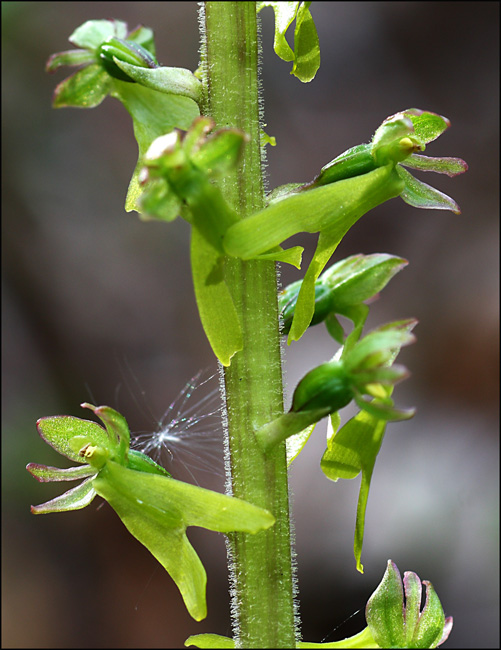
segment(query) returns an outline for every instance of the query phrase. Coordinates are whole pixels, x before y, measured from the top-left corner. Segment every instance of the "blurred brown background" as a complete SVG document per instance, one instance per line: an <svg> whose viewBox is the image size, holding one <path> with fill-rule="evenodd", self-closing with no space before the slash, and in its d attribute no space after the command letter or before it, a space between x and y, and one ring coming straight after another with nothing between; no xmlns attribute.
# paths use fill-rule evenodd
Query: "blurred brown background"
<svg viewBox="0 0 501 650"><path fill-rule="evenodd" d="M333 484L318 469L324 443L323 424L292 469L300 600L305 640L341 639L365 627L363 611L344 621L363 606L383 574L387 558L434 584L447 612L456 619L447 648L498 647L498 382L499 4L491 2L321 2L311 5L320 37L322 64L316 80L303 86L272 52L273 18L271 9L263 10L263 82L267 132L277 138L277 147L268 149L269 186L312 179L323 165L350 146L368 140L383 118L408 106L431 110L449 117L453 127L428 149L430 155L460 156L470 164L468 174L454 179L429 175L423 179L455 197L463 214L416 210L396 198L363 218L339 247L336 259L355 253L389 252L411 261L371 308L369 327L401 317L418 317L417 344L401 353L413 376L395 390L396 404L419 407L412 422L390 425L375 469L367 516L363 576L356 573L352 545L359 479ZM2 647L181 647L187 635L205 631L230 634L224 538L195 528L190 535L207 568L209 617L199 625L190 619L170 578L128 533L108 505L47 517L32 517L28 507L62 491L58 486L37 484L23 468L29 460L57 465L59 457L38 438L34 422L42 415L65 413L85 417L78 403L90 399L122 409L135 432L152 426L126 388L132 383L136 399L160 415L191 376L203 367L216 367L198 319L191 286L187 224L179 220L171 224L144 223L122 210L128 182L137 156L128 114L111 98L94 111L51 110L51 92L67 71L48 77L43 66L50 53L71 48L66 39L84 20L113 17L154 27L160 62L194 70L199 63L196 2L3 2L2 7L3 191L3 387L2 482L3 492ZM321 324L285 353L289 391L307 370L336 351ZM195 475L200 484L220 489L224 479L215 473ZM297 271L282 269L284 283L299 278ZM299 237L312 251L314 236Z"/></svg>

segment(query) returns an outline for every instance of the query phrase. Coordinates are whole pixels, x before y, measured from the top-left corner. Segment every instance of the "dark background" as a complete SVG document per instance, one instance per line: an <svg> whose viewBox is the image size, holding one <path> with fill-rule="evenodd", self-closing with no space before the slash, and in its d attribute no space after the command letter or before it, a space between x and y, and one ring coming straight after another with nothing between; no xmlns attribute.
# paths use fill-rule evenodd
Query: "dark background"
<svg viewBox="0 0 501 650"><path fill-rule="evenodd" d="M336 259L355 253L389 252L411 261L372 306L369 327L398 318L416 316L418 342L401 353L413 375L394 392L397 404L419 408L412 422L390 425L375 469L367 514L363 577L355 571L352 544L359 479L333 484L320 473L319 461L325 445L322 424L291 471L303 638L313 641L341 639L365 627L363 606L382 576L388 558L434 583L446 612L456 619L447 648L498 647L498 358L499 4L479 2L322 2L311 5L320 37L322 65L315 81L302 85L272 51L273 13L263 9L263 82L267 132L277 138L277 148L268 148L268 187L312 179L323 165L349 147L368 140L385 116L413 106L447 115L453 127L428 149L430 155L460 156L470 164L468 174L452 179L430 174L424 179L455 197L463 213L415 210L397 198L371 212L350 232L336 252ZM189 228L185 222L144 223L123 208L128 181L137 157L129 117L118 103L108 98L96 111L52 110L50 95L67 70L49 78L43 71L49 54L70 48L66 38L84 20L113 17L154 27L159 60L164 64L195 69L199 63L196 2L3 2L2 11L3 292L2 569L2 647L181 647L187 635L204 632L231 633L223 536L193 528L189 534L207 568L209 617L199 625L190 619L170 578L129 534L107 504L61 515L33 517L28 508L60 492L60 486L37 484L23 468L30 461L58 465L59 457L38 438L34 422L42 415L65 413L85 417L78 404L86 399L121 409L136 432L152 426L135 401L161 414L190 377L202 368L217 369L199 322L192 291L188 252ZM285 352L288 391L307 370L336 352L321 324ZM223 479L215 470L195 475L200 484L221 489ZM282 269L284 283L300 277L293 269ZM299 237L312 252L316 237Z"/></svg>

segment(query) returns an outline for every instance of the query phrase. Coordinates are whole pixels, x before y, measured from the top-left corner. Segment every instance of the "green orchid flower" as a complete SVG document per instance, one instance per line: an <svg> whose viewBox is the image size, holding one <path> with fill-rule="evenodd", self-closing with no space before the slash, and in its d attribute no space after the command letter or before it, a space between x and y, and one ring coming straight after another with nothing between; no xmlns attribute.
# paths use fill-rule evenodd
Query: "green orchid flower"
<svg viewBox="0 0 501 650"><path fill-rule="evenodd" d="M214 121L208 117L200 117L194 120L187 132L173 131L155 139L143 157L144 165L140 177L142 194L139 201L139 209L148 218L171 221L181 215L192 226L191 249L191 266L197 304L202 324L214 352L223 365L228 366L233 355L244 347L240 321L224 276L224 235L231 226L241 220L239 214L226 202L220 189L213 181L222 177L237 165L242 149L247 141L247 136L237 129L228 128L216 129ZM299 267L302 249L298 247L285 251L279 246L264 253L259 258L286 261Z"/></svg>
<svg viewBox="0 0 501 650"><path fill-rule="evenodd" d="M39 482L83 480L78 486L43 504L30 507L33 514L42 514L75 510L88 506L98 494L111 505L131 534L143 544L169 573L179 589L190 615L197 620L203 619L207 612L205 593L207 579L204 567L185 534L187 526L199 526L223 533L234 531L256 533L274 524L274 517L267 511L242 500L175 480L165 469L141 452L130 449L130 433L125 417L106 405L98 407L85 403L81 406L91 410L104 422L104 428L95 422L69 416L44 417L37 421L37 428L42 438L59 453L82 466L63 469L31 463L26 468Z"/></svg>
<svg viewBox="0 0 501 650"><path fill-rule="evenodd" d="M227 254L244 259L252 259L280 244L290 237L300 232L319 233L317 247L302 284L288 338L289 343L300 338L311 322L315 312L315 283L344 236L359 218L378 205L398 196L414 207L433 209L447 209L459 214L459 207L453 199L414 178L403 166L424 171L433 171L453 176L467 171L467 164L459 158L430 158L417 154L451 125L448 119L434 113L417 109L408 109L387 118L377 130L371 142L351 148L326 165L311 183L289 185L274 191L270 197L268 207L229 228L222 242Z"/></svg>
<svg viewBox="0 0 501 650"><path fill-rule="evenodd" d="M316 187L369 172L388 163L395 164L397 173L404 182L404 188L400 195L405 202L417 208L451 210L457 214L461 212L456 202L450 197L413 177L405 168L445 174L452 177L467 171L468 167L466 162L459 158L447 157L429 157L417 153L425 150L426 145L438 138L451 125L448 119L434 113L413 108L405 110L386 118L376 131L371 142L351 148L323 167L321 172L309 187Z"/></svg>
<svg viewBox="0 0 501 650"><path fill-rule="evenodd" d="M387 567L381 582L368 601L366 608L366 619L373 637L380 648L436 648L447 640L453 625L453 617L445 617L441 603L430 581L421 581L415 573L408 571L404 573L403 583L396 564L389 559ZM422 583L426 588L426 602L421 612Z"/></svg>
<svg viewBox="0 0 501 650"><path fill-rule="evenodd" d="M411 331L418 321L411 319L387 324L374 330L353 345L346 344L331 361L322 364L307 373L300 381L294 391L290 410L257 430L256 436L263 450L267 451L280 442L303 431L308 427L329 415L334 414L354 400L359 407L366 412L385 421L408 419L414 415L414 409L403 410L394 408L390 395L394 385L408 375L407 368L392 364L401 347L412 343L415 339Z"/></svg>
<svg viewBox="0 0 501 650"><path fill-rule="evenodd" d="M201 98L202 82L188 69L162 66L156 60L153 33L150 28L139 26L130 32L125 22L117 20L92 20L86 22L75 30L68 40L79 49L52 54L46 65L46 70L51 73L63 66L81 67L73 75L58 84L54 93L53 104L55 108L71 107L80 108L92 108L98 106L108 95L120 101L132 117L135 136L139 147L139 158L128 189L125 207L127 211L138 210L137 201L141 193L139 182L139 172L142 165L142 158L154 139L177 128L187 129L200 112L198 104Z"/></svg>
<svg viewBox="0 0 501 650"><path fill-rule="evenodd" d="M337 342L344 344L345 338L343 330L335 314L339 314L351 319L356 327L361 330L365 322L368 310L363 303L369 300L374 300L394 275L404 268L408 263L405 259L386 254L377 254L367 255L357 254L339 261L324 272L315 283L315 298L314 313L310 327L324 321L329 332ZM278 300L283 334L287 334L290 330L302 284L301 280L288 285L279 295Z"/></svg>
<svg viewBox="0 0 501 650"><path fill-rule="evenodd" d="M84 66L58 85L54 94L53 106L57 108L68 106L88 108L98 106L108 94L112 95L118 91L114 80L136 83L147 86L164 93L186 96L198 102L201 94L201 82L190 71L180 68L167 68L159 65L155 57L155 47L153 33L150 28L139 26L129 33L126 22L116 20L91 20L78 27L69 38L70 42L79 48L54 54L47 60L46 71L52 73L62 66Z"/></svg>

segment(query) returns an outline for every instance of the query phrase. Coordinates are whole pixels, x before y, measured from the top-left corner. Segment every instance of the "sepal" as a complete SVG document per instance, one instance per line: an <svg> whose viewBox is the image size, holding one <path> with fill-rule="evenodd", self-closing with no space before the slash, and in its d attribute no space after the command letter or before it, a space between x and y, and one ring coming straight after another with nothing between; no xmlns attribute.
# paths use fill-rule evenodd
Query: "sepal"
<svg viewBox="0 0 501 650"><path fill-rule="evenodd" d="M31 506L31 510L32 514L44 514L82 509L90 504L96 496L96 492L93 486L93 481L95 474L85 480L77 486L73 488L45 503L35 506Z"/></svg>
<svg viewBox="0 0 501 650"><path fill-rule="evenodd" d="M426 588L426 599L424 608L420 613L421 599L421 581L414 572L405 572L403 585L399 571L394 562L388 560L387 568L381 582L368 601L366 608L366 618L375 641L383 648L436 648L447 639L452 627L452 617L445 618L442 606L434 589L430 582L422 581Z"/></svg>
<svg viewBox="0 0 501 650"><path fill-rule="evenodd" d="M40 482L47 482L70 481L88 477L96 474L96 470L89 465L85 465L77 467L72 467L63 469L34 463L29 463L26 467L30 474Z"/></svg>
<svg viewBox="0 0 501 650"><path fill-rule="evenodd" d="M459 206L452 198L427 184L426 184L412 176L406 169L401 167L396 171L405 184L401 194L402 199L411 206L423 209L432 209L449 210L457 214L461 213Z"/></svg>

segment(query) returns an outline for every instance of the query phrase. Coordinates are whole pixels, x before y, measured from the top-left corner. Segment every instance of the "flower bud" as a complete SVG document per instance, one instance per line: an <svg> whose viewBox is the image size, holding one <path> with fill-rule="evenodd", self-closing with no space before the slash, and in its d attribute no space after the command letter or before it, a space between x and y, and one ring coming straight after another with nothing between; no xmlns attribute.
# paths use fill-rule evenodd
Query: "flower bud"
<svg viewBox="0 0 501 650"><path fill-rule="evenodd" d="M435 648L448 638L452 625L452 617L445 617L440 601L430 582L422 581L426 588L426 600L424 608L420 613L422 586L419 578L414 572L405 572L403 584L399 571L394 562L388 560L387 569L380 584L370 598L366 607L366 619L374 639L380 648Z"/></svg>
<svg viewBox="0 0 501 650"><path fill-rule="evenodd" d="M158 67L158 63L148 50L135 42L111 36L108 40L101 44L97 51L98 59L102 66L110 76L123 81L135 83L133 79L119 68L115 62L114 57L129 64L145 68L154 68Z"/></svg>
<svg viewBox="0 0 501 650"><path fill-rule="evenodd" d="M293 397L291 411L295 412L325 409L327 414L335 412L347 405L353 399L353 393L348 375L342 363L337 361L331 361L318 366L306 374L296 387Z"/></svg>
<svg viewBox="0 0 501 650"><path fill-rule="evenodd" d="M279 295L279 308L281 312L282 324L282 334L287 334L290 330L300 289L303 281L299 280L286 287ZM331 290L317 281L315 285L315 311L310 326L316 325L324 320L332 310Z"/></svg>

